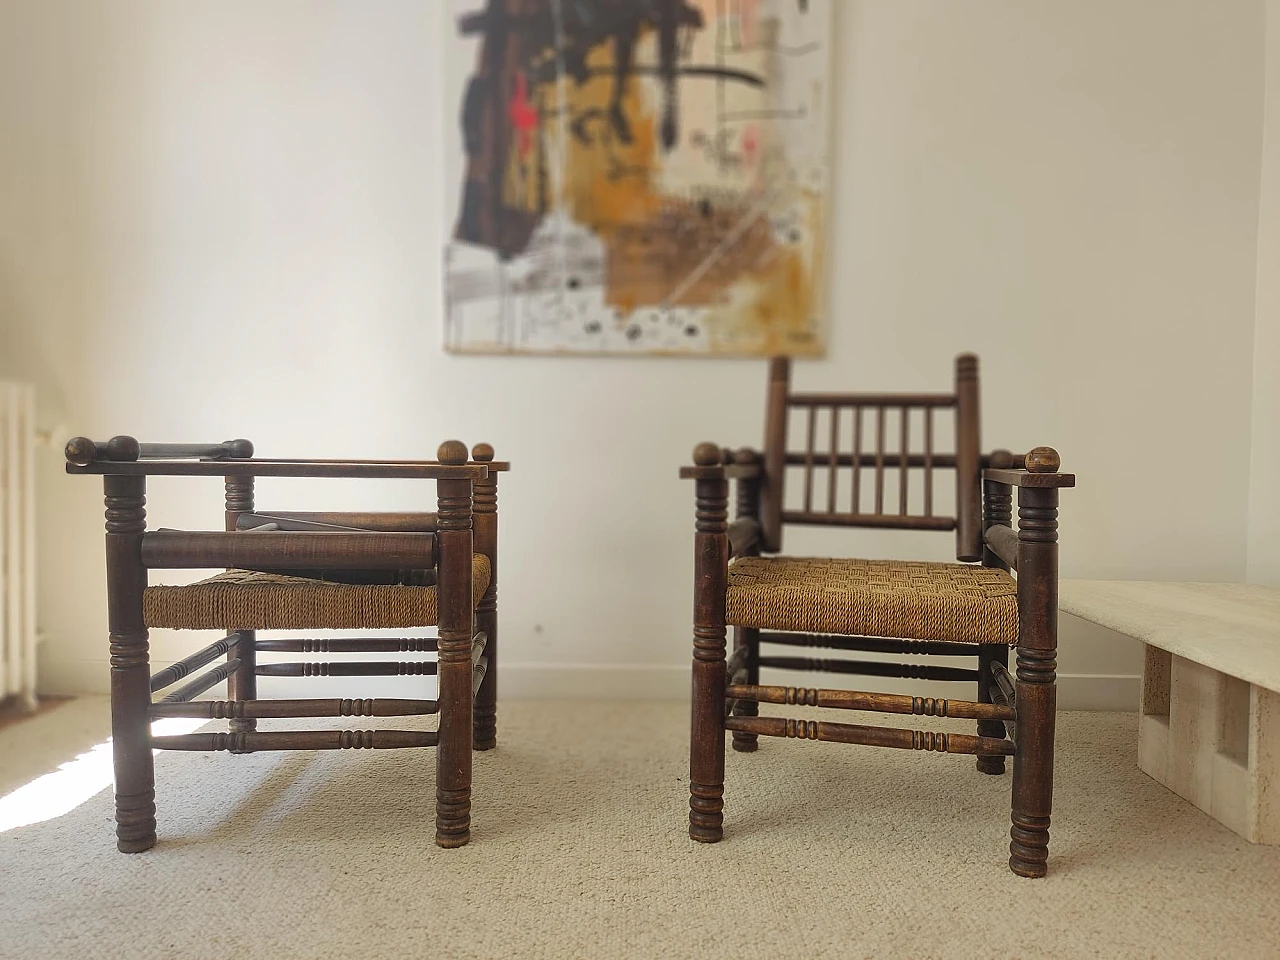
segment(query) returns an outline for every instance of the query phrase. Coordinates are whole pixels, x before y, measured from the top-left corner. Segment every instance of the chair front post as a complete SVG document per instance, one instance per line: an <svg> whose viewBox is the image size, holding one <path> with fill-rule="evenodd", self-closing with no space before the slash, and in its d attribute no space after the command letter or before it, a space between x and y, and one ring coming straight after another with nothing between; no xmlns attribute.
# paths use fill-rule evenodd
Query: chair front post
<svg viewBox="0 0 1280 960"><path fill-rule="evenodd" d="M1022 877L1043 877L1047 871L1049 831L1052 802L1056 700L1057 594L1058 571L1057 522L1058 492L1056 488L1019 487L1018 573L1019 635L1016 662L1017 747L1014 761L1009 868Z"/></svg>
<svg viewBox="0 0 1280 960"><path fill-rule="evenodd" d="M694 633L690 775L690 837L699 842L716 842L722 838L725 743L724 717L726 674L726 594L728 551L727 522L728 481L722 477L696 479L696 503ZM694 450L694 463L702 467L720 464L720 449L704 442Z"/></svg>
<svg viewBox="0 0 1280 960"><path fill-rule="evenodd" d="M228 632L237 638L235 645L227 653L228 660L239 659L240 667L227 678L228 701L251 701L257 699L256 686L256 631L233 631L228 627ZM229 475L224 478L225 500L225 531L236 532L239 515L254 512L254 477ZM233 718L228 721L229 733L240 733L256 731L257 719ZM232 753L246 753L251 751L236 749Z"/></svg>
<svg viewBox="0 0 1280 960"><path fill-rule="evenodd" d="M473 746L478 752L496 747L496 715L498 671L497 626L497 609L498 473L491 471L487 479L474 483L474 531L476 551L487 556L490 563L490 579L488 588L476 607L476 629L487 636L485 650L487 669L474 703ZM493 446L478 443L472 452L473 461L489 463L494 459Z"/></svg>
<svg viewBox="0 0 1280 960"><path fill-rule="evenodd" d="M439 480L438 485L438 669L439 734L437 760L436 840L439 847L454 848L465 845L470 839L470 809L473 741L472 644L475 633L472 567L473 543L473 486L471 480ZM438 451L439 462L452 465L466 464L469 455L465 445L458 441L446 441Z"/></svg>
<svg viewBox="0 0 1280 960"><path fill-rule="evenodd" d="M109 476L104 477L108 611L111 674L110 681L117 845L120 852L135 853L150 849L156 842L154 771L148 712L150 701L148 633L143 614L143 594L147 584L147 571L141 560L141 545L146 526L146 481L144 476Z"/></svg>

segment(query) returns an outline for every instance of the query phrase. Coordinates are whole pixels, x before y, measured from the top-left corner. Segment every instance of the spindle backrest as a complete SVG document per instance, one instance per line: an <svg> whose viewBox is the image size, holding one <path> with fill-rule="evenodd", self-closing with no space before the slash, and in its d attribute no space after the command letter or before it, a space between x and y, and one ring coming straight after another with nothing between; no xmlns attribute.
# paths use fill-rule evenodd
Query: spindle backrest
<svg viewBox="0 0 1280 960"><path fill-rule="evenodd" d="M958 560L976 561L982 558L981 475L978 357L967 353L956 359L954 393L938 394L792 393L789 358L775 358L770 364L760 516L764 545L771 553L780 550L783 524L796 524L956 531ZM935 475L943 470L955 470L955 505L953 514L939 509ZM803 509L788 509L785 500L787 469L803 470ZM948 414L954 415L954 450L938 452L937 419ZM805 425L804 448L792 450L787 437L794 412ZM886 490L886 474L896 472L896 496ZM815 477L823 473L824 495L815 501ZM911 484L918 474L922 495L914 498ZM817 424L824 411L826 424L820 434ZM917 445L912 422L920 423Z"/></svg>

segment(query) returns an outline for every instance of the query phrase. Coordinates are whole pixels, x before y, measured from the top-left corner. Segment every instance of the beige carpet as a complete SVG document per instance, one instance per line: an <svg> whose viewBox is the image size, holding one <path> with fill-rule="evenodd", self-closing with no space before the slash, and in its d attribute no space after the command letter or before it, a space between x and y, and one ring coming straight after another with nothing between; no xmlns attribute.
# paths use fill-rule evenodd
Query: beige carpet
<svg viewBox="0 0 1280 960"><path fill-rule="evenodd" d="M443 852L432 845L433 756L427 751L228 755L164 754L157 760L161 845L133 858L114 852L109 790L57 820L0 833L0 955L46 958L177 957L587 957L948 957L1280 957L1280 848L1253 847L1138 772L1134 763L1135 721L1131 714L1067 714L1060 722L1058 784L1050 878L1019 881L1005 867L1009 779L979 776L971 759L805 742L768 741L756 755L729 754L726 841L716 846L694 845L685 834L687 716L679 704L504 703L498 751L477 756L473 843L465 849Z"/></svg>

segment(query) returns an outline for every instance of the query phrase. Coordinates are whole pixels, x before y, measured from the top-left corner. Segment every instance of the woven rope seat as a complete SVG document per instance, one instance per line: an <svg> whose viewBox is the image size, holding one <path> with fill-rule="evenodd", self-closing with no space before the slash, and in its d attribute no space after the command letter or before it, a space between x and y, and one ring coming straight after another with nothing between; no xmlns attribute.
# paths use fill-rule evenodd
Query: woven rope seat
<svg viewBox="0 0 1280 960"><path fill-rule="evenodd" d="M1017 584L1007 571L968 564L844 559L773 557L745 557L735 561L729 568L727 596L727 624L758 629L973 643L1016 644L1018 631Z"/></svg>
<svg viewBox="0 0 1280 960"><path fill-rule="evenodd" d="M249 571L235 570L187 586L148 586L144 595L144 618L148 627L180 629L254 630L279 629L344 629L436 626L438 622L438 599L436 586L352 585ZM489 558L477 553L472 560L473 598L477 604L490 584Z"/></svg>

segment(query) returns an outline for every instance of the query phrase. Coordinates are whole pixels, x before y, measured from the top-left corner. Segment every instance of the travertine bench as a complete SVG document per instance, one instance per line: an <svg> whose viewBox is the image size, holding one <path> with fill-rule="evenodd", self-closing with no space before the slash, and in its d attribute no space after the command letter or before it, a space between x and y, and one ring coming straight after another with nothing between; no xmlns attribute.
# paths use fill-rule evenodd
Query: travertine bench
<svg viewBox="0 0 1280 960"><path fill-rule="evenodd" d="M1253 843L1280 844L1280 589L1235 584L1062 580L1058 607L1063 611L1143 641L1145 648L1139 727L1139 768Z"/></svg>

